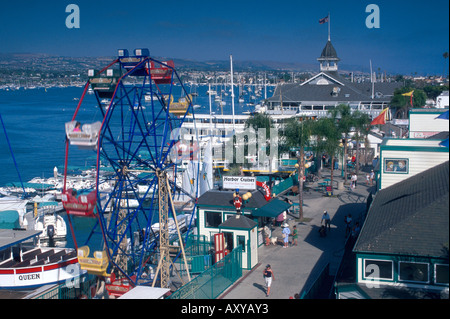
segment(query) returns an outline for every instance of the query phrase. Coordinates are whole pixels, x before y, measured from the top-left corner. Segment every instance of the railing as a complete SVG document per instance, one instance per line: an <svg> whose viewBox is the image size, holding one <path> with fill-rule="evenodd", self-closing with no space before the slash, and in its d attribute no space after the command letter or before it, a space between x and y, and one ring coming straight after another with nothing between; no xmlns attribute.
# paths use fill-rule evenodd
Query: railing
<svg viewBox="0 0 450 319"><path fill-rule="evenodd" d="M96 276L87 275L84 280L80 282L76 282L68 284L62 284L54 286L54 288L48 290L32 298L33 299L79 299L83 298L90 299L93 297L91 287L96 284L97 278Z"/></svg>
<svg viewBox="0 0 450 319"><path fill-rule="evenodd" d="M328 299L330 290L324 290L324 286L328 286L326 284L330 282L331 278L331 277L329 273L330 265L328 262L327 265L323 268L318 277L313 284L309 289L309 290L303 292L300 298L301 299Z"/></svg>
<svg viewBox="0 0 450 319"><path fill-rule="evenodd" d="M170 295L169 299L215 299L242 276L242 246L238 246L229 254L185 285Z"/></svg>

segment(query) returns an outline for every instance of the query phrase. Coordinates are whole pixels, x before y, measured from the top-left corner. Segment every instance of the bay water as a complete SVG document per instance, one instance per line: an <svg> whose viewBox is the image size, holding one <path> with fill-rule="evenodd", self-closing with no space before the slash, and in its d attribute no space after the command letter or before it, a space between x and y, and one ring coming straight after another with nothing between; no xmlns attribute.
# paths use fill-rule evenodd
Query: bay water
<svg viewBox="0 0 450 319"><path fill-rule="evenodd" d="M64 88L55 88L23 89L7 91L0 89L0 111L7 134L0 127L0 187L12 182L27 182L35 177L48 178L53 176L54 167L58 168L59 172L63 173L65 154L65 123L71 121L84 89L83 87L68 87ZM86 95L82 105L77 119L86 123L92 118L98 116L99 109L94 95ZM193 104L201 106L194 113L209 113L209 98L207 94L208 86L198 86L186 89L189 91L194 91L199 95L194 97ZM88 166L94 164L95 153L91 151L72 152L70 165ZM213 100L212 111L216 114L232 114L231 105L231 93L222 97L227 104L223 106ZM246 111L252 111L253 107L248 105L249 100L243 103L238 103L238 94L235 89L235 114L241 114ZM87 235L96 220L84 221L75 220L79 229L84 229L83 234ZM67 247L73 247L73 240L68 228L68 238Z"/></svg>

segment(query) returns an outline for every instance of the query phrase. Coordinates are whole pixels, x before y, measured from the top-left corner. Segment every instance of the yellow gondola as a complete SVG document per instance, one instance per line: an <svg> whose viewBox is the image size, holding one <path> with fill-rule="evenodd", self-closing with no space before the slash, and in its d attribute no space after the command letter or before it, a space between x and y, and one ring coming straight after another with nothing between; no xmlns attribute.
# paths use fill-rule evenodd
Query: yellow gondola
<svg viewBox="0 0 450 319"><path fill-rule="evenodd" d="M78 248L78 261L80 265L81 269L86 270L90 274L107 277L110 274L107 274L107 270L109 263L106 251L95 251L92 257L88 257L90 250L88 246L85 246Z"/></svg>
<svg viewBox="0 0 450 319"><path fill-rule="evenodd" d="M183 97L178 100L178 102L174 103L170 103L169 108L169 112L175 115L180 116L185 115L189 107L192 100L192 95L190 94L189 93L188 97Z"/></svg>

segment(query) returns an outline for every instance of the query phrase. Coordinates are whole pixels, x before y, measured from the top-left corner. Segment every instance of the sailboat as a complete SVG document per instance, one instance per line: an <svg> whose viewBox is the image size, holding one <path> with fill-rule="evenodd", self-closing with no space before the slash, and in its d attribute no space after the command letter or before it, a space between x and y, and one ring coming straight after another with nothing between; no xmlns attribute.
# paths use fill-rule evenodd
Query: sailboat
<svg viewBox="0 0 450 319"><path fill-rule="evenodd" d="M14 196L2 195L0 197L0 215L4 211L17 211L19 218L19 223L22 224L26 210L26 206L28 202L27 199ZM1 114L0 115L0 120L2 124L4 132L11 154L19 176L20 182L21 180L20 175L13 152L11 146ZM24 198L26 194L22 183L22 188L24 191Z"/></svg>

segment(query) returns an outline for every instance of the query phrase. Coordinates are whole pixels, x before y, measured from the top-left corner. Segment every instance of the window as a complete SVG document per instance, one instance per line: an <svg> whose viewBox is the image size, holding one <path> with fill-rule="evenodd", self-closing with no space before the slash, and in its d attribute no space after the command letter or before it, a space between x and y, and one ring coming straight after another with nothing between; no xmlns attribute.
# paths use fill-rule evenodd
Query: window
<svg viewBox="0 0 450 319"><path fill-rule="evenodd" d="M386 158L384 160L384 173L403 174L408 174L409 170L408 163L409 162L407 158L398 159Z"/></svg>
<svg viewBox="0 0 450 319"><path fill-rule="evenodd" d="M386 260L374 260L364 259L364 279L378 279L393 280L393 262Z"/></svg>
<svg viewBox="0 0 450 319"><path fill-rule="evenodd" d="M421 282L425 283L429 281L429 263L403 262L399 262L399 281L406 281Z"/></svg>
<svg viewBox="0 0 450 319"><path fill-rule="evenodd" d="M435 264L435 282L436 284L440 284L449 285L449 265L439 264Z"/></svg>
<svg viewBox="0 0 450 319"><path fill-rule="evenodd" d="M222 222L222 213L220 212L205 212L205 226L208 227L218 227Z"/></svg>
<svg viewBox="0 0 450 319"><path fill-rule="evenodd" d="M245 236L239 235L237 237L237 246L242 246L242 251L244 252L246 251Z"/></svg>

